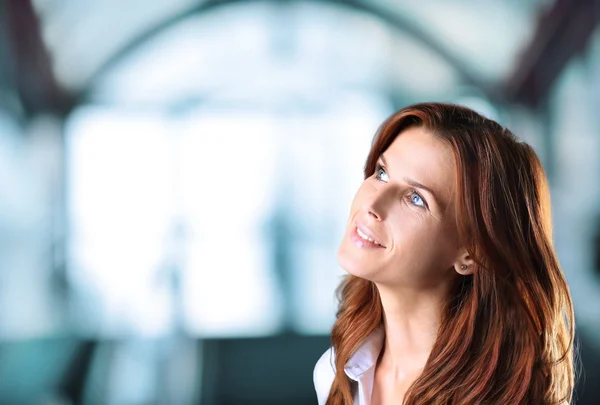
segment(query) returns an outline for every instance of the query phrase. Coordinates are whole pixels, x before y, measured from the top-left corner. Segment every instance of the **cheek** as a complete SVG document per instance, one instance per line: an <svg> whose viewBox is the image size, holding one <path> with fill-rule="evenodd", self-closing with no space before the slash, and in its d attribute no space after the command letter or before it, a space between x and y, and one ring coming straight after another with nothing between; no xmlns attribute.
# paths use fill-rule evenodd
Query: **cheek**
<svg viewBox="0 0 600 405"><path fill-rule="evenodd" d="M412 264L431 265L441 261L446 262L452 253L452 247L455 243L451 234L443 225L424 214L415 211L410 207L406 207L397 217L393 224L394 234L394 260Z"/></svg>
<svg viewBox="0 0 600 405"><path fill-rule="evenodd" d="M357 212L364 204L364 202L369 196L372 192L372 186L370 186L365 179L355 194L351 206L351 213L353 214Z"/></svg>
<svg viewBox="0 0 600 405"><path fill-rule="evenodd" d="M451 267L456 257L458 243L457 242L458 238L453 227L450 227L445 224L437 224L433 232L431 232L425 240L421 240L420 242L423 247L420 249L426 249L425 254L428 255L431 262L432 267L437 268L444 268Z"/></svg>
<svg viewBox="0 0 600 405"><path fill-rule="evenodd" d="M445 217L443 222L440 227L440 235L444 240L446 242L447 248L453 251L457 250L460 246L460 237L457 224L454 216L449 215Z"/></svg>
<svg viewBox="0 0 600 405"><path fill-rule="evenodd" d="M396 247L402 251L410 251L424 247L431 239L435 234L435 229L429 224L423 216L411 211L410 207L400 207L395 214L394 222L392 226L395 235Z"/></svg>

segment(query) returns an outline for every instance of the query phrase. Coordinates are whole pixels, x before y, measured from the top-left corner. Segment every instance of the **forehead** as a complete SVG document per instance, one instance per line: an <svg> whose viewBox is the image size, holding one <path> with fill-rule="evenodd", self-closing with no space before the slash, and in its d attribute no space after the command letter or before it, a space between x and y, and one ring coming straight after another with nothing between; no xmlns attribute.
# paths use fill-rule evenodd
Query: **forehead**
<svg viewBox="0 0 600 405"><path fill-rule="evenodd" d="M425 128L419 127L410 127L399 134L383 154L386 160L392 178L400 180L406 177L416 181L432 189L444 205L450 204L456 185L456 174L454 157L450 146Z"/></svg>

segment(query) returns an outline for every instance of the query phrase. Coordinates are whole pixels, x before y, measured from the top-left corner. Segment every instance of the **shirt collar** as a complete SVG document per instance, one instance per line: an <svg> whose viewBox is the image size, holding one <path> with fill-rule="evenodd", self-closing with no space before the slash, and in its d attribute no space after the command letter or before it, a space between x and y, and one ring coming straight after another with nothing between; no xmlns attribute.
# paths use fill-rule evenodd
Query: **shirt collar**
<svg viewBox="0 0 600 405"><path fill-rule="evenodd" d="M384 328L380 325L370 334L367 337L347 362L344 368L346 375L353 380L357 381L360 376L375 365L377 361L383 345L384 337Z"/></svg>

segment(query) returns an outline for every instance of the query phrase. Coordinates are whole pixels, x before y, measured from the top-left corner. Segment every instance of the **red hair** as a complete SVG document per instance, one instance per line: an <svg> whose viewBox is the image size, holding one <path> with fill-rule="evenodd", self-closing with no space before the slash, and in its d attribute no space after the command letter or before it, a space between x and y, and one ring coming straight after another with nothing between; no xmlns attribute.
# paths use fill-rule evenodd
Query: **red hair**
<svg viewBox="0 0 600 405"><path fill-rule="evenodd" d="M457 223L462 242L476 262L473 275L460 277L447 300L436 340L422 373L405 394L404 404L458 404L462 405L497 404L562 404L571 402L574 382L573 348L574 316L570 292L552 244L550 199L546 176L537 155L530 146L518 140L509 130L467 108L451 104L430 103L410 106L395 113L382 124L375 137L364 169L365 179L374 173L378 158L401 132L410 126L420 126L430 131L452 148L457 167ZM352 404L355 389L344 372L344 366L365 338L382 323L383 310L376 286L371 281L348 275L338 287L339 307L331 338L336 357L335 362L336 374L326 405Z"/></svg>

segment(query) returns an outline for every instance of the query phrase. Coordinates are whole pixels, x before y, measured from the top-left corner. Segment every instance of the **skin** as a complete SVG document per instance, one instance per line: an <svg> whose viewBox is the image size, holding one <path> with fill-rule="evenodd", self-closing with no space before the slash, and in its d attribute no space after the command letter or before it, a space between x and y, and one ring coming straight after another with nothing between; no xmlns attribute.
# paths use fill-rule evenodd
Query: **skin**
<svg viewBox="0 0 600 405"><path fill-rule="evenodd" d="M401 403L406 391L422 371L436 338L443 304L456 277L472 273L473 262L465 248L459 244L454 197L456 186L455 162L450 147L423 127L410 127L398 135L383 155L374 174L363 181L352 202L346 233L338 251L338 263L351 274L374 282L380 292L384 313L385 342L376 367L372 401L373 405ZM357 246L349 236L354 232L356 221L368 227L385 248L367 249ZM414 186L412 180L428 187L433 193Z"/></svg>

